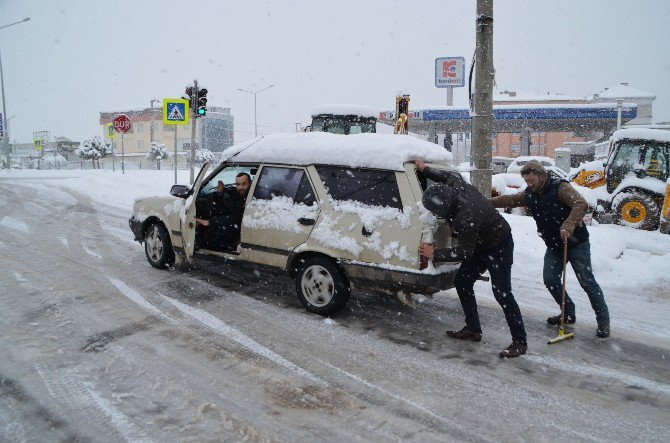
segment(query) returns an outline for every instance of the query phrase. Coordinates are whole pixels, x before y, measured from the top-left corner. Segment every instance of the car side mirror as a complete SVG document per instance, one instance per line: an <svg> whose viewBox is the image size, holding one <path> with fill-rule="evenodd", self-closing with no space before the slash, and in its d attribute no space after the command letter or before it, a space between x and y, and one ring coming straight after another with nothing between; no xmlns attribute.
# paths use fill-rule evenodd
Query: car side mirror
<svg viewBox="0 0 670 443"><path fill-rule="evenodd" d="M190 187L183 185L173 185L169 193L173 196L181 198L187 198L190 194L191 190Z"/></svg>

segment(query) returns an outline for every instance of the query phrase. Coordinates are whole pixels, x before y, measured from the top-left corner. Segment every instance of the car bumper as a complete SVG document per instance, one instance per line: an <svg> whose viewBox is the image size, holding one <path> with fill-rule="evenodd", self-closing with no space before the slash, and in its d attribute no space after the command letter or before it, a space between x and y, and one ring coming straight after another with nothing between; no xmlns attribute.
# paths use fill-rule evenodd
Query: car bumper
<svg viewBox="0 0 670 443"><path fill-rule="evenodd" d="M458 267L443 273L437 274L429 274L425 273L401 271L382 268L380 267L348 262L339 262L345 271L350 282L357 286L370 289L377 289L393 291L397 291L402 290L407 292L423 294L432 294L436 292L454 287L454 282Z"/></svg>
<svg viewBox="0 0 670 443"><path fill-rule="evenodd" d="M129 220L129 224L130 228L134 235L134 239L139 242L142 243L143 239L142 228L142 221L132 216Z"/></svg>

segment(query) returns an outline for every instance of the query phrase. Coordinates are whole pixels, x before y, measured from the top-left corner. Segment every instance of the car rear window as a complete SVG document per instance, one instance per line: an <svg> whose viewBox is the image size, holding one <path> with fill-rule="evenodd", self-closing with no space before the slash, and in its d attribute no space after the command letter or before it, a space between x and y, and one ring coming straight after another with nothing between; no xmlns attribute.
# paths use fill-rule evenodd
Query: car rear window
<svg viewBox="0 0 670 443"><path fill-rule="evenodd" d="M303 203L310 206L315 202L314 194L308 178L303 169L296 168L274 167L264 167L261 173L253 195L255 199L270 200L274 197L280 197L285 196L293 199L295 203Z"/></svg>
<svg viewBox="0 0 670 443"><path fill-rule="evenodd" d="M402 205L394 171L357 169L341 167L322 166L317 168L319 175L331 198L337 201L356 201L367 205L392 207L402 210Z"/></svg>

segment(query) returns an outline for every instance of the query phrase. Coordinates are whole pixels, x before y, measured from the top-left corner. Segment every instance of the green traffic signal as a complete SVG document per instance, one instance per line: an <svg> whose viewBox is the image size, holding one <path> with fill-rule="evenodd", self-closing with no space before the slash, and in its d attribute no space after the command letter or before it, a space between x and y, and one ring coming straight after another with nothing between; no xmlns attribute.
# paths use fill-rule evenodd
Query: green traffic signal
<svg viewBox="0 0 670 443"><path fill-rule="evenodd" d="M204 106L202 106L197 109L198 115L202 116L206 115L206 108Z"/></svg>

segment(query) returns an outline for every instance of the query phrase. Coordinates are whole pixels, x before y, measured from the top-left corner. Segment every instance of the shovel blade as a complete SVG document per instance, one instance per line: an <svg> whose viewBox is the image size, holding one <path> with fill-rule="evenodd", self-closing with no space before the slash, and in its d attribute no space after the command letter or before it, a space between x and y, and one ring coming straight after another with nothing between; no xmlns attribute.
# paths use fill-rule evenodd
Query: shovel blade
<svg viewBox="0 0 670 443"><path fill-rule="evenodd" d="M547 344L553 344L566 340L574 338L575 333L570 333L566 334L560 334L556 337L550 340L549 340Z"/></svg>

